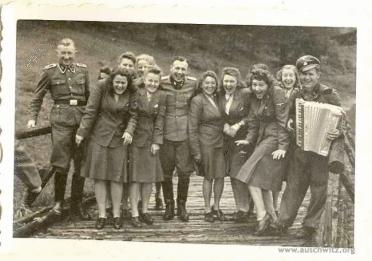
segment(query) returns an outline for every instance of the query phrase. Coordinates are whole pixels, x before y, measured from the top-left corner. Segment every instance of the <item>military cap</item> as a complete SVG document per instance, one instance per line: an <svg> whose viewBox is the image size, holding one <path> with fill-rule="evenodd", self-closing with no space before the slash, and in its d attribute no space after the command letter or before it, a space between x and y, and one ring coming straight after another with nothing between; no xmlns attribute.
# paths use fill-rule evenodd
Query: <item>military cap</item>
<svg viewBox="0 0 372 261"><path fill-rule="evenodd" d="M309 55L307 55L300 57L296 62L296 66L298 70L298 71L303 72L307 71L320 66L320 62L319 59L313 56Z"/></svg>

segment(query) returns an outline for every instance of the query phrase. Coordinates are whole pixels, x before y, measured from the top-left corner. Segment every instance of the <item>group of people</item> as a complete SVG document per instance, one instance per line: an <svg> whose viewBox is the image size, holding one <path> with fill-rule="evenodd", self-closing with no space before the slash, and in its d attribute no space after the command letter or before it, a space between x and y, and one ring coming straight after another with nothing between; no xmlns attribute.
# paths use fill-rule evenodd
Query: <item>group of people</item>
<svg viewBox="0 0 372 261"><path fill-rule="evenodd" d="M295 107L294 102L296 98L341 106L339 97L334 89L320 83L320 61L312 55L301 56L293 65L284 65L274 77L266 64L254 64L243 82L239 69L234 67L224 67L220 76L211 70L206 71L197 79L188 75L188 60L179 56L173 59L170 66L170 75L164 76L152 56L145 54L137 56L130 52L121 54L114 69L102 67L96 85L90 88L87 65L74 62L76 50L74 42L66 37L59 42L57 47L58 63L45 66L30 106L31 118L27 127L35 127L44 96L49 91L54 102L50 118L52 129L52 145L51 164L55 170L55 204L52 210L56 215L61 215L67 178L71 159L75 160L71 193L72 215L84 219L89 218L81 203L85 177L93 179L98 208L97 229L102 229L107 223L107 208L112 205L113 226L118 229L122 226L122 215L127 215L130 201L130 219L133 226L140 227L142 223L154 224L148 208L153 183L157 184L157 207L162 208L159 189L161 184L165 205L164 220L172 220L176 214L185 223L190 219L186 207L190 178L194 171L203 178L203 192L206 222L223 221L227 219L220 207L220 202L223 198L224 178L230 177L236 207L235 222L246 222L253 209L252 200L256 209L257 223L256 235L262 235L271 227L283 232L293 223L308 187L311 191L311 200L303 225L306 236L312 236L316 230L326 201L328 176L328 158L311 152L304 151L295 144ZM176 172L178 178L176 203L173 191L173 177ZM341 136L341 131L327 133L327 139L333 140ZM278 197L284 180L286 185L279 208ZM211 205L212 191L215 199Z"/></svg>

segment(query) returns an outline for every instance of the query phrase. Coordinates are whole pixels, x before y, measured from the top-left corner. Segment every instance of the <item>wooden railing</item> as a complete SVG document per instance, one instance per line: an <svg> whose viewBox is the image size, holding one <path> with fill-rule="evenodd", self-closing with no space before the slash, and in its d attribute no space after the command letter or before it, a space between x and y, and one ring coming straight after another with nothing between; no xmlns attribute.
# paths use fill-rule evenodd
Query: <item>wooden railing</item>
<svg viewBox="0 0 372 261"><path fill-rule="evenodd" d="M345 141L344 148L346 161L345 164L345 170L337 176L335 175L330 175L328 190L328 195L325 208L319 228L319 236L317 237L318 245L326 247L331 247L354 248L354 242L353 238L354 228L354 208L355 196L354 183L353 181L355 173L355 153L354 151L355 143L353 138L347 129L344 134Z"/></svg>

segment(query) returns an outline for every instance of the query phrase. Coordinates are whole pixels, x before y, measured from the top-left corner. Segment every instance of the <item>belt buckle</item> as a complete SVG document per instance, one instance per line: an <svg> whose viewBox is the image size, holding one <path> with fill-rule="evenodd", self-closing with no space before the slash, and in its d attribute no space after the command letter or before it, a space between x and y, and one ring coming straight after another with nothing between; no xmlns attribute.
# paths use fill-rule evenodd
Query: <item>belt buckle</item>
<svg viewBox="0 0 372 261"><path fill-rule="evenodd" d="M74 99L70 100L69 99L70 105L75 106L79 105L78 104L78 100Z"/></svg>

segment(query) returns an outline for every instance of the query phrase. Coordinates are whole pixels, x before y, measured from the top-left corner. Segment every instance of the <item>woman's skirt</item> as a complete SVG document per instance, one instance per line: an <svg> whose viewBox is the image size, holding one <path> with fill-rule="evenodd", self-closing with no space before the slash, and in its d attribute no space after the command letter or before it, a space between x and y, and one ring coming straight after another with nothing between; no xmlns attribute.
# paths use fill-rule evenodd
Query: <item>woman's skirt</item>
<svg viewBox="0 0 372 261"><path fill-rule="evenodd" d="M281 189L284 173L286 170L286 159L274 160L272 154L277 148L277 141L270 139L266 139L261 142L255 149L251 156L244 164L235 178L252 186L259 187L266 190L276 191L280 191Z"/></svg>
<svg viewBox="0 0 372 261"><path fill-rule="evenodd" d="M202 176L206 179L209 180L226 177L225 176L225 162L223 149L222 147L218 148L208 147L210 146L203 146L202 144L201 149L201 157L202 157L200 166L198 169L197 175Z"/></svg>
<svg viewBox="0 0 372 261"><path fill-rule="evenodd" d="M225 170L226 176L230 176L232 178L236 178L236 177L244 163L245 163L250 156L252 152L251 148L247 146L238 146L236 145L234 140L229 139L225 139L224 148Z"/></svg>
<svg viewBox="0 0 372 261"><path fill-rule="evenodd" d="M129 182L151 183L163 181L163 172L160 161L159 156L159 150L155 156L151 152L151 146L147 146L141 147L131 146L130 152L129 177Z"/></svg>
<svg viewBox="0 0 372 261"><path fill-rule="evenodd" d="M88 143L86 150L85 157L82 163L81 176L92 179L112 181L126 183L128 179L127 169L128 157L127 146L109 147L105 147L98 144L91 139Z"/></svg>

